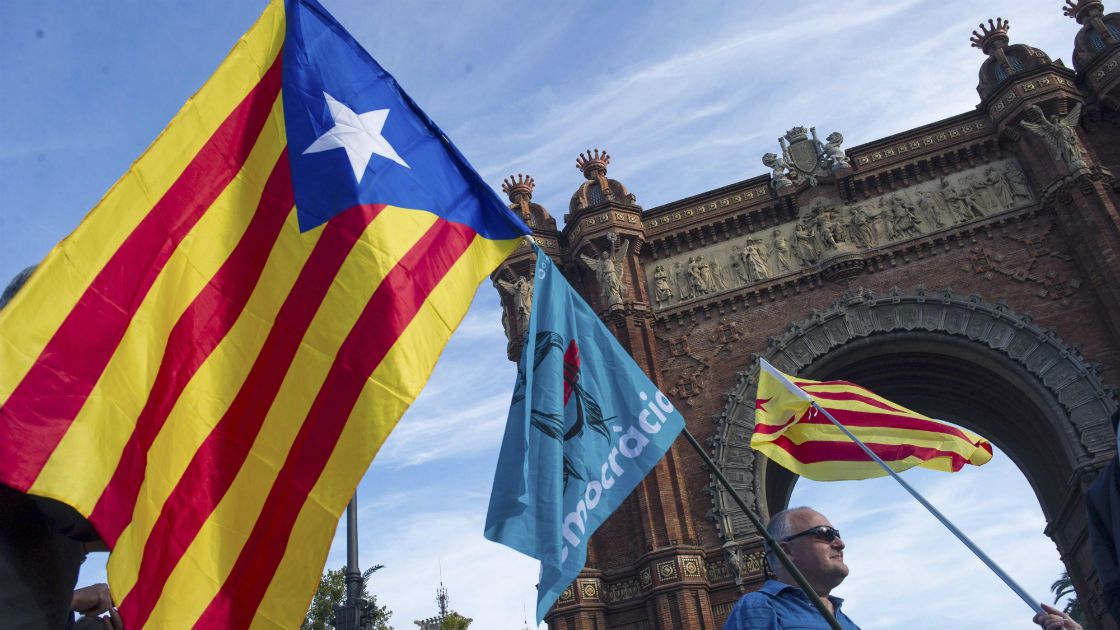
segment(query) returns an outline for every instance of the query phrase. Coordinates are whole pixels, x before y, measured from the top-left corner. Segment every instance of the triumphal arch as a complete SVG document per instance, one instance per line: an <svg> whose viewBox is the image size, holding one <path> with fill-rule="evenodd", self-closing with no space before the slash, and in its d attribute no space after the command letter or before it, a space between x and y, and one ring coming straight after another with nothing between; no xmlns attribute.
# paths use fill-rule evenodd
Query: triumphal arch
<svg viewBox="0 0 1120 630"><path fill-rule="evenodd" d="M759 355L785 371L817 379L849 379L934 417L952 417L989 438L1019 465L1038 497L1051 536L1096 627L1115 628L1102 603L1086 537L1085 489L1117 449L1112 416L1120 377L1120 195L1120 13L1107 14L1096 0L1070 1L1064 12L1080 24L1071 69L1026 44L1010 44L1006 22L992 19L972 39L987 58L980 65L977 109L859 146L845 146L841 132L793 126L761 161L759 176L646 210L623 184L608 177L609 155L595 149L577 161L585 180L572 197L562 230L544 207L532 202L533 180L522 175L506 180L504 190L543 247L652 378L685 412L691 430L763 518L787 505L795 478L749 449ZM588 566L548 614L550 628L596 630L719 629L739 595L763 582L762 546L754 530L681 439L664 460L592 539ZM532 254L525 246L493 275L502 297L510 360L517 360L528 311ZM621 268L620 281L603 284L585 262L604 255Z"/></svg>

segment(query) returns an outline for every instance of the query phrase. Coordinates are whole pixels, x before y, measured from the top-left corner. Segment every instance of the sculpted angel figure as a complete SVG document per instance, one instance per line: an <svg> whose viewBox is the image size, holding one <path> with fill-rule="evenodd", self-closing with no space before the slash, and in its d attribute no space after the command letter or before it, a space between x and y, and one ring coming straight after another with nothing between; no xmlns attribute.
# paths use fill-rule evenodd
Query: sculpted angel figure
<svg viewBox="0 0 1120 630"><path fill-rule="evenodd" d="M766 166L772 169L771 180L771 186L776 189L784 188L793 184L789 174L791 170L788 163L782 158L773 153L766 153L762 158L762 163Z"/></svg>
<svg viewBox="0 0 1120 630"><path fill-rule="evenodd" d="M1055 159L1064 163L1071 169L1085 168L1086 166L1076 133L1076 129L1083 106L1079 102L1064 118L1053 114L1048 120L1037 105L1032 105L1029 109L1035 112L1037 122L1031 122L1024 119L1020 122L1021 126L1042 138L1046 143Z"/></svg>
<svg viewBox="0 0 1120 630"><path fill-rule="evenodd" d="M527 323L532 308L533 290L533 285L526 277L516 276L514 282L509 282L499 278L497 282L514 300L514 305L518 323L520 325Z"/></svg>
<svg viewBox="0 0 1120 630"><path fill-rule="evenodd" d="M600 286L601 294L605 300L608 307L622 303L622 286L621 282L622 258L629 249L630 239L624 239L616 255L612 257L609 251L605 250L599 253L598 257L593 257L580 253L580 259L595 273Z"/></svg>

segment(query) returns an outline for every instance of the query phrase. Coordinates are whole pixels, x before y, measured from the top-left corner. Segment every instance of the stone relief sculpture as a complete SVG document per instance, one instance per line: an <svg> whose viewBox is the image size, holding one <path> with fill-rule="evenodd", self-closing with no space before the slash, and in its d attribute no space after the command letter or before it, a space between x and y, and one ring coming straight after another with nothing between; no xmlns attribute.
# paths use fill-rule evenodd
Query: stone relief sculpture
<svg viewBox="0 0 1120 630"><path fill-rule="evenodd" d="M794 228L795 254L802 266L808 266L816 262L819 256L816 246L815 239L812 228L807 224L798 222Z"/></svg>
<svg viewBox="0 0 1120 630"><path fill-rule="evenodd" d="M877 246L877 237L875 233L875 228L871 218L862 205L853 207L850 221L851 225L851 231L853 239L858 246L865 249Z"/></svg>
<svg viewBox="0 0 1120 630"><path fill-rule="evenodd" d="M792 249L790 243L783 235L780 229L775 229L772 234L772 243L771 248L774 253L776 260L778 271L792 271L793 267L792 257Z"/></svg>
<svg viewBox="0 0 1120 630"><path fill-rule="evenodd" d="M918 197L917 206L920 216L926 224L935 227L942 227L946 225L946 218L939 204L934 200L933 193L927 190L919 192Z"/></svg>
<svg viewBox="0 0 1120 630"><path fill-rule="evenodd" d="M1086 168L1076 131L1083 104L1078 103L1064 118L1053 114L1048 120L1041 109L1037 105L1033 105L1028 108L1034 112L1038 122L1032 122L1025 120L1020 121L1020 125L1043 139L1049 148L1054 159L1065 164L1071 169Z"/></svg>
<svg viewBox="0 0 1120 630"><path fill-rule="evenodd" d="M712 282L712 290L725 290L728 288L726 282L724 271L716 260L714 258L710 263L710 267Z"/></svg>
<svg viewBox="0 0 1120 630"><path fill-rule="evenodd" d="M747 278L752 282L760 281L769 277L770 273L768 266L764 258L762 242L756 239L749 239L742 253L742 257Z"/></svg>
<svg viewBox="0 0 1120 630"><path fill-rule="evenodd" d="M745 240L719 242L672 256L646 268L653 305L658 309L699 299L738 287L747 286L816 265L820 260L841 253L882 247L1032 203L1035 199L1024 173L1014 159L1004 159L879 195L841 205L841 201L828 194L819 196L801 212L801 217L769 229L769 235L758 233L748 235Z"/></svg>
<svg viewBox="0 0 1120 630"><path fill-rule="evenodd" d="M1005 167L1003 172L1011 188L1016 204L1022 201L1031 201L1033 198L1025 175L1019 166L1013 163L1009 163Z"/></svg>
<svg viewBox="0 0 1120 630"><path fill-rule="evenodd" d="M673 290L670 284L668 276L663 265L657 265L654 270L654 296L658 307L662 308L672 303L673 296Z"/></svg>
<svg viewBox="0 0 1120 630"><path fill-rule="evenodd" d="M897 194L892 194L888 202L888 237L892 239L918 235L922 233L919 218L914 207Z"/></svg>
<svg viewBox="0 0 1120 630"><path fill-rule="evenodd" d="M674 275L676 282L678 301L686 301L692 299L694 295L692 287L688 268L682 262L678 261L674 263Z"/></svg>
<svg viewBox="0 0 1120 630"><path fill-rule="evenodd" d="M629 248L630 239L624 239L621 246L613 258L609 251L605 250L599 253L597 257L592 257L581 253L580 258L596 275L600 287L600 291L608 308L622 303L622 286L621 281L622 259Z"/></svg>

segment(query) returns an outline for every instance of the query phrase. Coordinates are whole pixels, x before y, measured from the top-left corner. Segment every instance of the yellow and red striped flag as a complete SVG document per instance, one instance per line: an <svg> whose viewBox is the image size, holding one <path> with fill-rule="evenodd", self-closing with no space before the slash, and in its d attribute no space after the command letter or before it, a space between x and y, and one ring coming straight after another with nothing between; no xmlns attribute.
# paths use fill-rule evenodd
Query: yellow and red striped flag
<svg viewBox="0 0 1120 630"><path fill-rule="evenodd" d="M291 628L298 627L317 584L339 516L380 445L423 386L451 333L464 316L478 285L529 232L397 84L315 0L273 0L212 77L71 235L50 253L0 315L0 483L70 504L89 519L112 550L107 575L127 628Z"/></svg>
<svg viewBox="0 0 1120 630"><path fill-rule="evenodd" d="M970 432L927 417L881 397L868 390L846 381L815 381L786 375L761 358L754 428L750 446L794 473L816 481L854 480L884 476L888 473L827 418L811 406L813 402L824 408L897 473L918 466L948 472L958 472L966 463L981 466L992 458L992 448L988 441Z"/></svg>

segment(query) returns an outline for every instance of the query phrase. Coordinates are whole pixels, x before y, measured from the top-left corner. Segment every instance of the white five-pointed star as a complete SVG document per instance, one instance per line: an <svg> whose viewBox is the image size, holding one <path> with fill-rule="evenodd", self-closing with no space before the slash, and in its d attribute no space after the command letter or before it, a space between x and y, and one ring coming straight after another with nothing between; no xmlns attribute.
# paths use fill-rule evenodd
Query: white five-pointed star
<svg viewBox="0 0 1120 630"><path fill-rule="evenodd" d="M346 105L324 92L325 99L334 122L334 126L315 140L303 153L315 153L342 147L346 152L356 179L360 183L372 155L376 154L391 160L409 169L408 164L400 157L381 133L390 110L383 109L357 114Z"/></svg>

